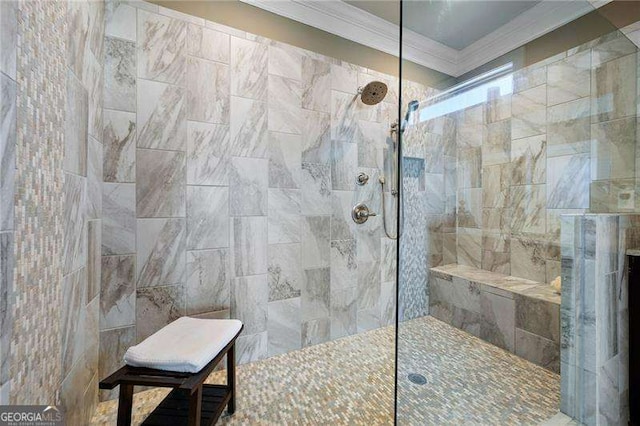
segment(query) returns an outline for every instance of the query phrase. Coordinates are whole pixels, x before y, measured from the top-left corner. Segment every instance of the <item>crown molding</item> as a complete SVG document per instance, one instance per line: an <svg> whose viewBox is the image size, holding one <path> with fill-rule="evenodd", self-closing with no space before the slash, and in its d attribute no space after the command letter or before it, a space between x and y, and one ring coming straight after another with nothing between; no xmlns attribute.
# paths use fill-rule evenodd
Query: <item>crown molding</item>
<svg viewBox="0 0 640 426"><path fill-rule="evenodd" d="M564 25L589 12L595 8L585 1L560 1L546 0L517 16L506 24L459 51L458 75L462 75L488 62L512 51L539 37Z"/></svg>
<svg viewBox="0 0 640 426"><path fill-rule="evenodd" d="M403 30L403 58L410 61L455 77L462 75L527 43L593 10L595 6L580 0L564 1L544 0L542 2L521 14L509 22L462 50L456 50L429 38L407 29ZM314 27L341 37L398 57L398 45L399 35L398 26L374 15L339 0L240 0L240 1L282 16Z"/></svg>

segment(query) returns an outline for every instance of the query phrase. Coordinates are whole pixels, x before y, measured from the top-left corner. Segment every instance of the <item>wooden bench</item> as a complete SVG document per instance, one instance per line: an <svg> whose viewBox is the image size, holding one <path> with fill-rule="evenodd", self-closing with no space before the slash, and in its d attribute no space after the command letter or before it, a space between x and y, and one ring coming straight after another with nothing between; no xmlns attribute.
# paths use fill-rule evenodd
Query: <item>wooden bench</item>
<svg viewBox="0 0 640 426"><path fill-rule="evenodd" d="M134 386L169 387L173 389L145 420L142 425L168 425L175 426L182 425L195 426L215 424L226 406L229 414L233 414L235 410L235 395L236 391L235 368L235 342L244 326L238 332L231 340L206 366L196 373L188 373L130 366L126 365L115 372L100 382L99 389L112 389L120 385L117 426L131 425ZM205 380L227 354L227 385L211 384L204 384Z"/></svg>

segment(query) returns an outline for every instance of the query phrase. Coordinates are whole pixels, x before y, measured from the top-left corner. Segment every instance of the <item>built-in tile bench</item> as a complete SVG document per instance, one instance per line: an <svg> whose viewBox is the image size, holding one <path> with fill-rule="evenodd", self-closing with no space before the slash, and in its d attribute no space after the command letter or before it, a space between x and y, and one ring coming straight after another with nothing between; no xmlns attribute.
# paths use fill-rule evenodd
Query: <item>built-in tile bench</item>
<svg viewBox="0 0 640 426"><path fill-rule="evenodd" d="M486 341L555 372L560 372L560 309L561 297L546 284L457 264L450 264L430 269L429 292L430 315L451 325L466 331Z"/></svg>

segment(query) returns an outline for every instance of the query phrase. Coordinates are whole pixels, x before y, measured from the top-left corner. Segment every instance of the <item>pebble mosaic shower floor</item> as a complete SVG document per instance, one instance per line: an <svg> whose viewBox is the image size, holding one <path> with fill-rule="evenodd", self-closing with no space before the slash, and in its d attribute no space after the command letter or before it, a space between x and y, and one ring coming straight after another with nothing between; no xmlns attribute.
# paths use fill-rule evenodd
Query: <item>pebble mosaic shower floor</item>
<svg viewBox="0 0 640 426"><path fill-rule="evenodd" d="M402 323L399 349L401 382L398 392L399 425L519 424L538 424L558 413L560 387L559 376L431 317L424 317ZM393 425L394 327L386 327L252 363L239 366L237 370L238 389L237 410L233 417L223 417L218 424L269 425L293 425L312 424L335 425ZM134 424L138 425L166 394L163 389L138 393L134 398ZM92 425L115 425L117 401L109 401L100 404ZM422 374L428 381L425 385L412 384L407 378L408 373ZM218 371L209 378L211 382L223 380L224 372Z"/></svg>

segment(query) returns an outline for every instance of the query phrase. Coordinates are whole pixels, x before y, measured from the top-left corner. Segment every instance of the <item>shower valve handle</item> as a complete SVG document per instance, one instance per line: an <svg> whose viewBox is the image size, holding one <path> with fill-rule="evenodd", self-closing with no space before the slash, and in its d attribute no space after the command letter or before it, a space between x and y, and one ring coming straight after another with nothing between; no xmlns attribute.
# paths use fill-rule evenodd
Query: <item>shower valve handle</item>
<svg viewBox="0 0 640 426"><path fill-rule="evenodd" d="M353 207L352 212L352 217L353 221L357 224L362 224L367 221L369 217L377 216L376 213L370 211L368 207L364 204L360 203Z"/></svg>

